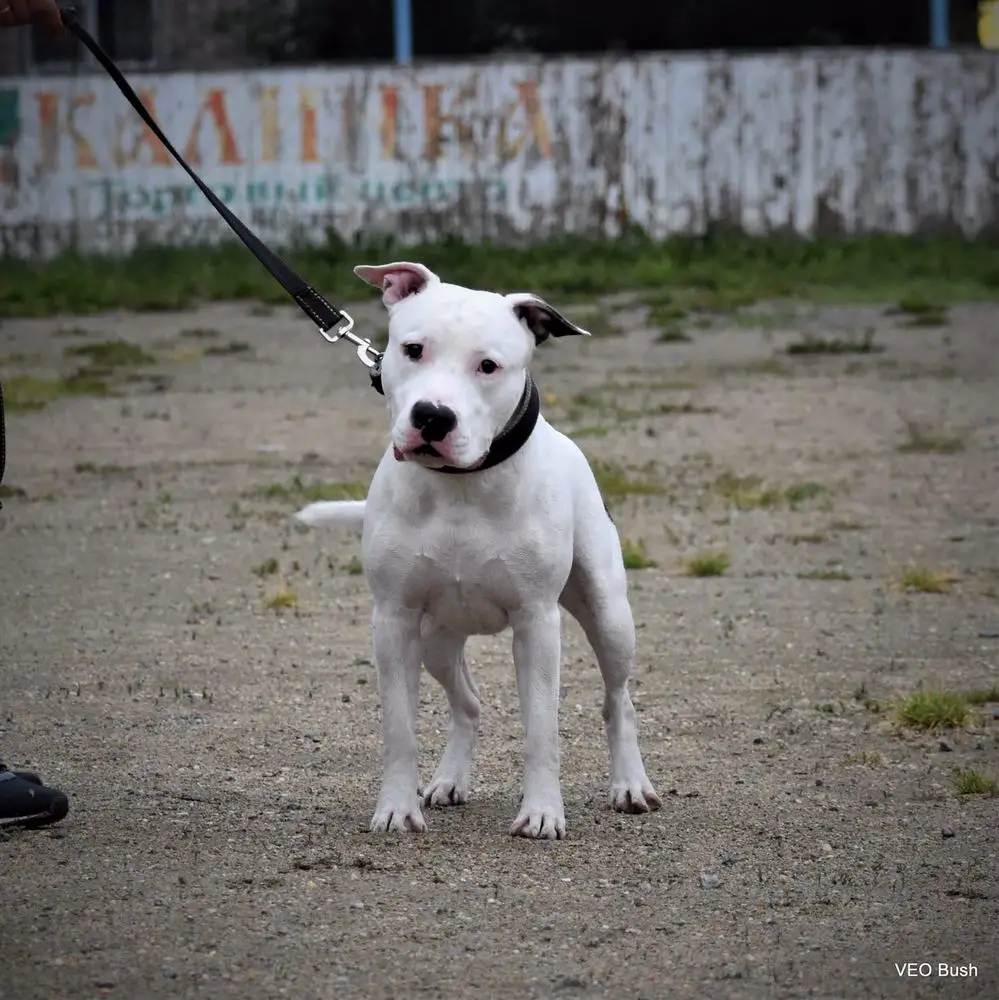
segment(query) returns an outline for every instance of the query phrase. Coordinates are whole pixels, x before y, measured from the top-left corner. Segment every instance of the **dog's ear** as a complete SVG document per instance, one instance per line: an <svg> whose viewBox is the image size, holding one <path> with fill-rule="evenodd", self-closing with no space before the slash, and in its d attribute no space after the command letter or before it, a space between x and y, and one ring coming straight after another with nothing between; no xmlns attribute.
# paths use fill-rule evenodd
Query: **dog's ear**
<svg viewBox="0 0 999 1000"><path fill-rule="evenodd" d="M590 336L589 332L570 321L542 298L531 293L516 293L505 296L515 315L534 337L536 345L542 344L549 336L558 337L575 335Z"/></svg>
<svg viewBox="0 0 999 1000"><path fill-rule="evenodd" d="M422 264L409 262L395 262L383 265L359 265L354 268L354 273L367 283L381 289L383 293L382 300L387 309L403 299L422 291L428 284L439 282L439 277Z"/></svg>

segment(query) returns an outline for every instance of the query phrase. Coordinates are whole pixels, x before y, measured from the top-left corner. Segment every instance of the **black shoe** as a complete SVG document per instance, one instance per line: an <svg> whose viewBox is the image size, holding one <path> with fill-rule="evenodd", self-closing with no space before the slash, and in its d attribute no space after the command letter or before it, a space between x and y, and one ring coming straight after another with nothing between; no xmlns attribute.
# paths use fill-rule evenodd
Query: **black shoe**
<svg viewBox="0 0 999 1000"><path fill-rule="evenodd" d="M46 787L36 780L37 776L26 772L14 772L0 766L0 827L17 825L34 827L58 822L67 815L69 806L67 796L59 790Z"/></svg>

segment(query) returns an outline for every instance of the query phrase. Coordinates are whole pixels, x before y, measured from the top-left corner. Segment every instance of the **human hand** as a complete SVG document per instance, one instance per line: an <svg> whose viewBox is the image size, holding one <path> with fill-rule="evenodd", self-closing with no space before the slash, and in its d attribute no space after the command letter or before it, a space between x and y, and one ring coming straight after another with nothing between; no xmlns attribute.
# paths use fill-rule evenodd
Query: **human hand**
<svg viewBox="0 0 999 1000"><path fill-rule="evenodd" d="M0 27L14 27L32 24L38 24L54 35L61 36L66 32L56 0L0 0Z"/></svg>

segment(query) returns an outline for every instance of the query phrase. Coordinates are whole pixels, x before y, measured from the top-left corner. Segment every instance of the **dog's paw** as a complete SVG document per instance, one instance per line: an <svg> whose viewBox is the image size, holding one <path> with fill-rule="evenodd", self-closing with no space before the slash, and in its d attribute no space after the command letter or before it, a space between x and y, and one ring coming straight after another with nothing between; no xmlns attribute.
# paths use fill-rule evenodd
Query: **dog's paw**
<svg viewBox="0 0 999 1000"><path fill-rule="evenodd" d="M421 833L426 831L426 824L417 798L410 802L379 802L370 824L370 832L377 833Z"/></svg>
<svg viewBox="0 0 999 1000"><path fill-rule="evenodd" d="M510 829L511 835L533 839L562 840L566 838L566 822L563 805L560 798L558 802L545 803L541 802L523 803L519 812Z"/></svg>
<svg viewBox="0 0 999 1000"><path fill-rule="evenodd" d="M663 801L645 776L637 780L616 782L611 785L609 800L611 806L615 811L636 814L646 813L660 809Z"/></svg>
<svg viewBox="0 0 999 1000"><path fill-rule="evenodd" d="M422 799L424 804L432 807L445 807L466 804L470 798L470 781L468 775L435 775L429 784L422 792Z"/></svg>

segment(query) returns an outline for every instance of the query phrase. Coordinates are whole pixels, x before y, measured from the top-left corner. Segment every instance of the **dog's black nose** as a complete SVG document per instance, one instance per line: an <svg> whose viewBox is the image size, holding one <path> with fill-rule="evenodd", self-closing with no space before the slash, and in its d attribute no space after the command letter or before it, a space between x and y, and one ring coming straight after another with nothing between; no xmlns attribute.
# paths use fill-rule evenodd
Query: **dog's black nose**
<svg viewBox="0 0 999 1000"><path fill-rule="evenodd" d="M413 405L411 413L411 422L414 427L419 430L424 441L428 443L441 441L454 429L457 423L457 416L448 406L438 405L425 401L420 401Z"/></svg>

